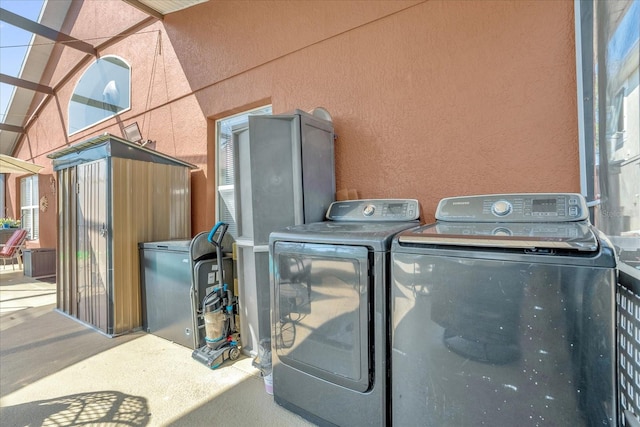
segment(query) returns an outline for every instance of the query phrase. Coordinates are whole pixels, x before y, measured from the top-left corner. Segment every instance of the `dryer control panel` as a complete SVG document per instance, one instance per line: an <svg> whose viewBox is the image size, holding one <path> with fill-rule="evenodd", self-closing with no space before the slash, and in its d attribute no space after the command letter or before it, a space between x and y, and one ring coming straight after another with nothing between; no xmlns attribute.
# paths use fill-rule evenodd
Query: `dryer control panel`
<svg viewBox="0 0 640 427"><path fill-rule="evenodd" d="M333 221L371 221L375 222L384 221L411 221L419 219L419 204L417 200L413 199L363 199L361 200L350 200L334 202L331 204L326 214L326 219Z"/></svg>
<svg viewBox="0 0 640 427"><path fill-rule="evenodd" d="M442 199L439 204L435 215L437 220L441 221L464 222L557 222L580 221L588 219L588 211L585 199L582 195L575 193L526 193L522 194L500 194L456 197Z"/></svg>

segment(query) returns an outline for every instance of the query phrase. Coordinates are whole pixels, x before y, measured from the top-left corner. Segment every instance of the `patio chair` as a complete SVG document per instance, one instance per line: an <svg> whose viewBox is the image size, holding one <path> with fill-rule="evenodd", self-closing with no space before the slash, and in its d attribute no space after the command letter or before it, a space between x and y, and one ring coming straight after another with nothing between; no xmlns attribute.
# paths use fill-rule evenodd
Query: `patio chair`
<svg viewBox="0 0 640 427"><path fill-rule="evenodd" d="M22 253L26 246L26 241L28 233L26 229L17 229L11 236L5 244L1 245L0 254L4 267L9 259L12 261L12 268L15 269L15 265L12 260L18 259L19 270L23 268L22 261Z"/></svg>

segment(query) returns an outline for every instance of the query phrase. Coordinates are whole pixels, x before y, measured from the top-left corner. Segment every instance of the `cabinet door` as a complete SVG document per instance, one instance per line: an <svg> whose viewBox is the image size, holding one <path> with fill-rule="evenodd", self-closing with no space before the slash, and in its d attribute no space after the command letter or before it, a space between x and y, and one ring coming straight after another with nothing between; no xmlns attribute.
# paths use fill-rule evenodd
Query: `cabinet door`
<svg viewBox="0 0 640 427"><path fill-rule="evenodd" d="M331 123L302 115L300 124L301 140L302 182L304 193L304 223L319 222L325 220L325 214L331 204L335 199L335 192L334 139L333 127Z"/></svg>
<svg viewBox="0 0 640 427"><path fill-rule="evenodd" d="M241 165L240 176L245 171L250 174L251 186L251 203L254 208L253 217L253 240L256 245L263 245L268 243L270 233L276 229L304 222L303 211L302 176L300 130L300 118L296 115L291 116L253 116L249 118L249 169Z"/></svg>
<svg viewBox="0 0 640 427"><path fill-rule="evenodd" d="M94 162L77 166L77 209L76 213L77 233L77 249L75 255L77 274L77 287L78 319L96 327L102 331L107 333L109 306L108 250L108 226L107 203L108 197L107 174L107 160L101 160Z"/></svg>

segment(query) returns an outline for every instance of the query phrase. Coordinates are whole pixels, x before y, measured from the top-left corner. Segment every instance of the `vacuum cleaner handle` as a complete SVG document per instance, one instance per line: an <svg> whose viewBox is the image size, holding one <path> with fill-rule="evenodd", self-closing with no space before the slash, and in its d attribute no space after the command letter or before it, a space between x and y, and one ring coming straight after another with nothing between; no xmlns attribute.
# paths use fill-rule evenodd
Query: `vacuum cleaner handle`
<svg viewBox="0 0 640 427"><path fill-rule="evenodd" d="M222 244L223 239L229 225L226 223L219 221L215 225L210 232L207 239L211 244L213 244L216 250L216 258L219 270L218 279L219 279L218 284L220 287L224 286L225 282L223 263Z"/></svg>
<svg viewBox="0 0 640 427"><path fill-rule="evenodd" d="M223 238L228 228L228 224L220 221L216 223L210 232L207 239L211 243L221 248ZM220 232L216 237L216 233L220 228Z"/></svg>

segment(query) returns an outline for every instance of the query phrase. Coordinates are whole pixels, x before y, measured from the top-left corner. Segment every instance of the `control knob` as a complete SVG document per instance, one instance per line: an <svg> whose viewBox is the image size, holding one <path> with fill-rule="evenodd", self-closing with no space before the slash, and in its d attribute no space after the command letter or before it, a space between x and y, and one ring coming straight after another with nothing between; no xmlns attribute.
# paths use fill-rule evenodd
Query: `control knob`
<svg viewBox="0 0 640 427"><path fill-rule="evenodd" d="M507 201L503 200L499 200L499 201L494 202L491 208L493 214L497 216L505 216L512 212L512 204Z"/></svg>
<svg viewBox="0 0 640 427"><path fill-rule="evenodd" d="M367 205L366 205L363 210L363 215L368 217L373 215L375 211L375 205L371 204Z"/></svg>

